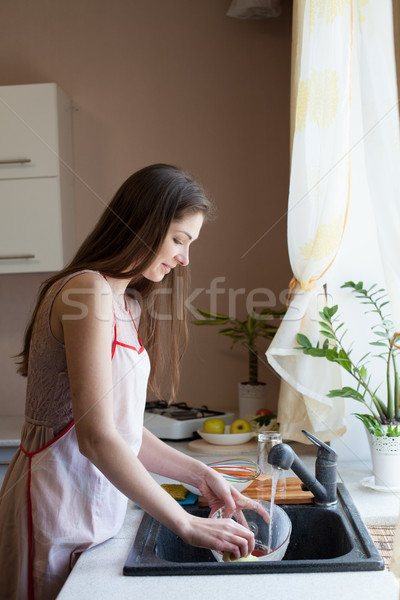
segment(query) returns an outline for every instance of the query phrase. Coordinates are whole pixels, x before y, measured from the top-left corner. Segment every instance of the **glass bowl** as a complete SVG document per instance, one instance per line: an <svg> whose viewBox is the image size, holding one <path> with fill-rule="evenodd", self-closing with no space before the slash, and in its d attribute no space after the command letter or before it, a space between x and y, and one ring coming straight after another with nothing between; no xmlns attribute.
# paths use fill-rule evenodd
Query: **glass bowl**
<svg viewBox="0 0 400 600"><path fill-rule="evenodd" d="M255 538L255 548L252 554L260 561L277 561L282 560L289 544L292 529L292 525L290 519L285 511L279 505L273 505L272 526L268 523L254 510L245 509L242 511L250 530L253 531ZM215 550L211 550L212 554L218 562L223 562L223 553ZM271 515L271 507L270 502L264 501L255 501L262 505L267 512ZM223 509L219 509L211 518L223 518Z"/></svg>

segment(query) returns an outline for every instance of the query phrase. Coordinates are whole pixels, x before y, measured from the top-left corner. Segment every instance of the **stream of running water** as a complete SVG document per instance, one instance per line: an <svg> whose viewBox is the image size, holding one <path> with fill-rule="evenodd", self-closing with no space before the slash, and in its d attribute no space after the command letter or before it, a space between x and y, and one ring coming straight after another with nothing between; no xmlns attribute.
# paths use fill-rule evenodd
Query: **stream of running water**
<svg viewBox="0 0 400 600"><path fill-rule="evenodd" d="M271 494L270 509L270 520L268 532L268 540L267 544L268 548L268 552L272 552L273 550L272 544L273 542L272 536L273 532L273 522L274 504L277 485L278 480L279 476L279 470L273 467L272 470Z"/></svg>

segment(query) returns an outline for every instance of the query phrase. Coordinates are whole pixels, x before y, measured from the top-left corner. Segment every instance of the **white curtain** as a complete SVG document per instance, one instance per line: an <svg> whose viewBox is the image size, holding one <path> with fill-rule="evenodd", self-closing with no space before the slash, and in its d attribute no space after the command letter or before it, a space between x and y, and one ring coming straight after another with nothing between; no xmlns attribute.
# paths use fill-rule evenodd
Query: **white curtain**
<svg viewBox="0 0 400 600"><path fill-rule="evenodd" d="M364 150L367 179L375 217L386 285L390 296L393 317L398 331L400 327L400 149L398 97L394 51L392 12L392 2L388 0L369 0L362 9L359 34L360 76L360 88Z"/></svg>
<svg viewBox="0 0 400 600"><path fill-rule="evenodd" d="M344 281L348 262L361 266L363 255L351 260L339 250L349 238L357 250L357 238L365 244L365 229L362 218L354 218L355 206L367 215L366 207L375 214L377 240L376 269L383 265L395 315L400 316L400 295L399 260L400 256L399 173L399 125L393 39L392 4L390 0L346 0L338 3L321 0L294 0L292 101L293 105L291 173L288 212L288 250L294 277L292 297L288 312L267 352L267 360L283 379L278 408L278 418L284 438L305 442L301 429L309 429L326 442L342 435L346 429L346 417L344 401L338 398L328 399L325 394L332 388L340 387L342 375L337 365L303 355L295 349L297 332L305 333L315 344L319 337L319 312L326 301L325 290L327 285L330 298ZM358 274L354 272L350 279L359 279Z"/></svg>

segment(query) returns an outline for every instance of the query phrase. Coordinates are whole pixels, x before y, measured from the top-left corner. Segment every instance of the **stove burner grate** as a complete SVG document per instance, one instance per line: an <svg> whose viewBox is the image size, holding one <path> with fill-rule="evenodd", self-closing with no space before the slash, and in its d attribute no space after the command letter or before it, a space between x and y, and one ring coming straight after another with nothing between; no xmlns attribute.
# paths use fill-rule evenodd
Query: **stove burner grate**
<svg viewBox="0 0 400 600"><path fill-rule="evenodd" d="M147 401L145 410L149 412L162 415L162 416L181 421L186 420L216 416L224 414L222 412L211 410L205 405L198 407L189 407L186 402L181 402L169 404L164 400Z"/></svg>

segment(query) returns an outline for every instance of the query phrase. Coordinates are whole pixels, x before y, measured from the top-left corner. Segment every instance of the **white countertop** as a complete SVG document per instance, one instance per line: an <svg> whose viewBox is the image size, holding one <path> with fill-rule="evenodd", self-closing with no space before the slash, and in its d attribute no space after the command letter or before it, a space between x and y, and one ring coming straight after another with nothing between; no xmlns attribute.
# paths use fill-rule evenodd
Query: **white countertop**
<svg viewBox="0 0 400 600"><path fill-rule="evenodd" d="M228 599L244 594L247 600L272 597L276 600L326 600L354 600L355 596L367 600L382 598L386 600L399 600L399 583L389 571L292 574L232 575L190 576L190 583L187 576L146 576L128 577L122 575L122 570L143 514L141 510L133 507L130 502L123 527L117 536L101 545L85 552L78 561L59 595L57 600L78 600L89 597L95 597L99 600L143 598L150 600L161 597L165 600L174 600L188 596L193 600L203 600L208 597ZM394 525L399 517L400 493L383 493L365 487L360 484L361 479L373 474L369 462L339 462L338 471L366 525ZM189 451L186 444L182 442L173 445L205 462L219 460L218 456L202 456ZM302 454L303 461L312 469L315 458L315 450L304 447L306 455ZM155 478L161 482L167 479Z"/></svg>

